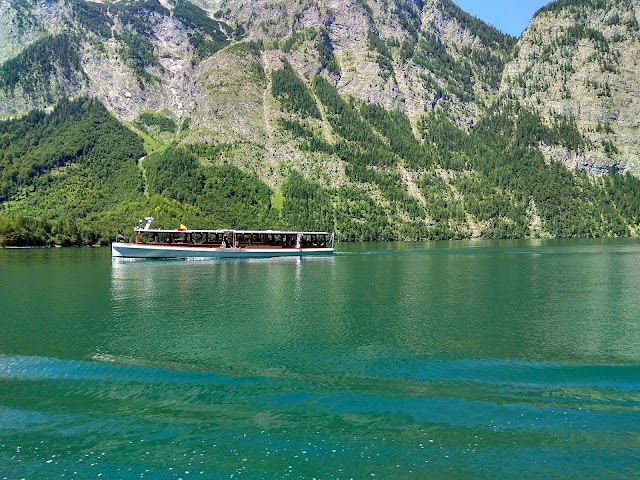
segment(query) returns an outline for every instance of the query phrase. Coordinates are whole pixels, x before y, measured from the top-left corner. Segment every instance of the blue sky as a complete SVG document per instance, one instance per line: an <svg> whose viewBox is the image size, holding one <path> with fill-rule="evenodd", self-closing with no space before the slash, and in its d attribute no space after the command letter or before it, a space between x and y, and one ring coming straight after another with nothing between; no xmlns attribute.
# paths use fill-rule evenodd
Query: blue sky
<svg viewBox="0 0 640 480"><path fill-rule="evenodd" d="M503 32L516 36L520 36L537 10L541 7L551 2L551 0L452 0L465 11L475 16L496 27Z"/></svg>

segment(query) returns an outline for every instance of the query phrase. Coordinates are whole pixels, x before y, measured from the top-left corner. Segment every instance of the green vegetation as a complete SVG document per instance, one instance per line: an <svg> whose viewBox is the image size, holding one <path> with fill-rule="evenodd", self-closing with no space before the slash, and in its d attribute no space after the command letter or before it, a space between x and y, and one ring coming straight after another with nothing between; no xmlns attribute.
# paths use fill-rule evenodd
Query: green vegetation
<svg viewBox="0 0 640 480"><path fill-rule="evenodd" d="M135 160L144 154L141 140L112 117L98 101L88 99L70 100L62 99L52 113L33 112L24 117L0 123L0 201L6 201L19 195L22 190L48 191L65 180L70 168L84 170L95 180L113 187L117 196L110 199L116 204L120 199L129 197L140 189ZM64 208L74 208L71 203Z"/></svg>
<svg viewBox="0 0 640 480"><path fill-rule="evenodd" d="M360 189L349 187L340 187L335 193L335 227L338 232L337 236L340 240L355 241L385 241L397 239L398 235L390 223L387 212L368 195Z"/></svg>
<svg viewBox="0 0 640 480"><path fill-rule="evenodd" d="M544 12L552 12L574 7L579 8L583 8L587 5L594 9L607 9L610 3L606 0L556 0L541 8L537 11L535 15Z"/></svg>
<svg viewBox="0 0 640 480"><path fill-rule="evenodd" d="M84 29L102 38L107 39L111 37L111 28L113 25L113 20L109 17L107 5L100 3L87 2L79 0L73 0L71 3L72 10L75 18Z"/></svg>
<svg viewBox="0 0 640 480"><path fill-rule="evenodd" d="M196 158L181 149L175 148L169 148L161 153L153 154L144 159L144 164L149 192L154 193L192 205L196 204L198 197L202 192L204 184L204 175L199 170Z"/></svg>
<svg viewBox="0 0 640 480"><path fill-rule="evenodd" d="M176 122L171 118L158 113L148 111L140 114L136 122L136 126L142 130L146 130L146 127L156 128L159 132L175 133L178 127ZM188 122L187 127L188 129Z"/></svg>
<svg viewBox="0 0 640 480"><path fill-rule="evenodd" d="M455 60L447 51L445 47L439 39L433 34L426 34L419 42L413 56L413 61L417 64L432 72L435 77L444 81L450 93L466 101L472 100L474 97L473 87L471 82L473 75L472 67L468 62Z"/></svg>
<svg viewBox="0 0 640 480"><path fill-rule="evenodd" d="M628 227L635 223L629 218L623 219L609 194L582 172L570 172L561 163L546 164L542 155L535 147L539 141L552 144L562 145L570 149L581 149L585 143L580 137L572 120L559 119L553 127L545 127L536 116L514 104L497 106L495 110L476 126L470 137L470 144L474 150L466 150L473 169L481 172L492 187L508 194L511 199L512 208L506 217L516 224L521 224L529 204L534 203L548 233L556 237L577 237L620 236L629 234Z"/></svg>
<svg viewBox="0 0 640 480"><path fill-rule="evenodd" d="M86 223L85 219L93 213L118 208L120 204L140 198L143 187L141 175L135 161L144 154L141 139L124 127L97 101L87 99L69 100L63 99L51 114L33 112L22 118L0 123L0 208L0 216L16 219L23 217L38 220L40 226L47 222L53 225L77 222L78 228L92 232L97 241L108 239L110 234ZM22 221L22 227L36 224ZM41 241L56 241L54 236Z"/></svg>
<svg viewBox="0 0 640 480"><path fill-rule="evenodd" d="M329 154L335 153L335 148L327 142L321 135L305 125L295 120L281 119L278 119L278 124L282 130L287 131L295 137L303 140L299 146L300 150L311 152L323 152Z"/></svg>
<svg viewBox="0 0 640 480"><path fill-rule="evenodd" d="M336 88L321 76L319 76L314 79L313 85L315 93L324 105L328 120L334 130L346 140L363 145L367 148L371 147L375 148L381 144L380 138L376 136L370 126L365 123L353 105L346 102L339 94Z"/></svg>
<svg viewBox="0 0 640 480"><path fill-rule="evenodd" d="M326 69L329 74L336 75L340 75L341 73L340 67L334 54L333 44L332 43L328 31L322 27L318 41L316 45L321 66Z"/></svg>
<svg viewBox="0 0 640 480"><path fill-rule="evenodd" d="M273 71L272 80L272 95L279 100L282 106L285 111L298 114L304 117L311 117L320 118L320 113L314 99L310 93L305 83L294 71L289 62L285 60L282 69Z"/></svg>
<svg viewBox="0 0 640 480"><path fill-rule="evenodd" d="M307 181L298 173L293 171L289 176L283 187L282 192L284 198L283 209L283 217L288 225L298 225L302 228L317 231L329 231L333 230L333 211L330 194L316 184Z"/></svg>
<svg viewBox="0 0 640 480"><path fill-rule="evenodd" d="M202 210L211 220L210 225L219 225L240 228L276 228L280 227L278 211L271 207L272 190L255 175L246 173L231 165L225 164L219 167L212 167L205 170L206 179L202 195L198 203Z"/></svg>
<svg viewBox="0 0 640 480"><path fill-rule="evenodd" d="M380 69L380 75L386 80L393 76L394 76L393 61L391 50L383 39L373 32L368 32L368 45L370 50L377 52L375 59Z"/></svg>
<svg viewBox="0 0 640 480"><path fill-rule="evenodd" d="M373 126L380 136L386 137L388 147L391 152L399 157L403 158L408 166L412 168L424 168L430 164L430 153L427 147L416 139L413 133L411 125L405 114L399 111L388 111L377 105L367 104L363 104L360 109L363 119Z"/></svg>
<svg viewBox="0 0 640 480"><path fill-rule="evenodd" d="M96 100L86 99L68 100L64 99L50 114L35 111L24 117L0 123L0 245L81 245L108 244L118 231L129 232L136 219L152 214L159 224L169 227L185 223L194 227L227 226L254 228L273 228L280 225L280 213L271 207L272 191L254 175L245 173L231 165L209 166L226 147L194 146L188 150L172 146L148 156L138 166L138 159L144 155L141 139L119 122Z"/></svg>
<svg viewBox="0 0 640 480"><path fill-rule="evenodd" d="M20 86L25 93L30 96L41 96L48 102L54 102L54 93L51 89L53 79L59 76L70 80L77 78L84 78L78 55L75 49L76 40L67 34L46 36L35 42L25 49L18 55L0 65L0 90L12 93L16 87Z"/></svg>
<svg viewBox="0 0 640 480"><path fill-rule="evenodd" d="M188 1L184 0L178 0L173 11L173 15L185 24L191 31L188 39L195 50L197 60L206 58L228 45L234 36L234 31L229 25L220 20L210 18L204 10ZM235 33L236 37L241 37L245 33L240 26Z"/></svg>
<svg viewBox="0 0 640 480"><path fill-rule="evenodd" d="M503 33L494 27L475 17L465 12L450 0L442 0L443 13L457 19L460 24L466 29L472 32L485 42L486 45L498 45L509 51L515 44L517 40L515 37ZM584 1L576 0L580 3L584 3Z"/></svg>
<svg viewBox="0 0 640 480"><path fill-rule="evenodd" d="M126 28L116 36L120 43L118 53L124 57L132 69L138 80L140 87L144 88L146 84L156 82L157 78L147 70L152 67L163 70L156 53L154 44L151 39L153 35L153 26L158 23L162 17L169 16L170 12L160 4L158 0L136 0L126 3L113 5L114 13Z"/></svg>
<svg viewBox="0 0 640 480"><path fill-rule="evenodd" d="M234 53L238 55L247 54L251 54L255 56L259 56L263 50L264 46L262 41L256 41L252 40L250 41L240 41L230 46L228 50L229 53Z"/></svg>

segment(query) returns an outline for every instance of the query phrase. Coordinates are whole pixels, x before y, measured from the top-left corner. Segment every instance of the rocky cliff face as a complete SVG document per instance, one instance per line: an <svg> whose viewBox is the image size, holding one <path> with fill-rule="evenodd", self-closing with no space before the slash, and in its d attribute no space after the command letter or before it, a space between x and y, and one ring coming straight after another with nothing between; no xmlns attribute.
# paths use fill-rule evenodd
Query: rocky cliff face
<svg viewBox="0 0 640 480"><path fill-rule="evenodd" d="M322 74L344 95L404 112L414 121L433 109L444 111L460 128L469 129L498 97L517 100L551 124L556 116L573 117L588 143L583 152L541 145L547 157L598 174L614 164L640 174L639 108L634 94L640 89L637 60L640 56L640 0L557 1L540 10L514 49L514 40L463 12L449 0L193 0L140 0L136 2L88 2L81 0L40 0L32 3L11 0L0 4L0 56L5 80L0 83L0 116L9 116L52 105L61 95L87 94L99 98L121 121L132 122L144 111L159 112L191 127L180 132L180 142L210 142L227 145L226 153L231 161L255 164L252 168L267 175L285 161L306 162L303 155L283 139L275 125L281 113L271 93L271 72L287 61L304 80ZM326 122L317 126L328 131ZM50 48L56 38L57 51Z"/></svg>
<svg viewBox="0 0 640 480"><path fill-rule="evenodd" d="M640 24L640 1L634 0L563 1L553 3L539 11L517 44L514 60L505 67L500 94L517 99L549 121L558 114L575 118L579 129L589 141L586 151L582 153L542 147L549 159L562 161L595 174L608 170L608 166L615 164L635 174L640 174L640 103L636 95L640 88Z"/></svg>
<svg viewBox="0 0 640 480"><path fill-rule="evenodd" d="M435 98L443 98L454 110L460 125L469 124L480 114L480 106L497 91L496 75L486 76L485 59L497 60L499 70L509 54L511 40L484 26L495 38L484 38L469 17L447 0L433 0L424 4L408 0L289 1L265 0L251 2L212 0L200 0L197 4L213 19L232 29L240 27L244 33L235 37L229 34L221 46L239 41L256 40L261 42L263 51L262 66L268 72L286 57L303 77L309 78L326 69L318 55L318 37L311 32L325 31L321 40L335 57L338 68L328 74L342 93L391 108L400 108L413 117L432 107ZM96 95L122 119L131 120L142 110L166 108L179 117L185 117L200 104L202 91L224 78L215 79L217 63L228 63L225 47L199 58L190 39L202 34L202 25L174 13L176 8L187 2L150 1L127 4L116 2L105 4L69 0L37 3L25 8L20 2L4 3L0 15L2 41L0 60L12 59L35 41L51 34L73 32L80 41L81 70L88 76L87 84L70 86L68 94L85 93ZM28 107L40 107L47 103L44 95L30 95L15 89L4 89L0 114L16 114ZM127 37L142 35L147 38L146 53L145 64L123 54L126 50L140 48ZM140 67L152 77L152 81L140 82ZM454 71L459 67L465 72L457 79ZM203 85L198 78L207 78L208 84ZM139 21L148 22L141 31Z"/></svg>
<svg viewBox="0 0 640 480"><path fill-rule="evenodd" d="M14 55L5 65L13 63L18 71L16 84L3 85L0 91L0 115L19 114L29 109L48 107L58 96L84 94L97 97L123 121L132 121L141 111L166 109L179 118L190 112L197 100L197 90L193 83L192 52L184 25L170 16L168 10L162 10L159 3L141 2L136 9L115 9L99 3L71 2L35 2L34 6L18 7L19 1L7 8L3 19L8 28L4 31L7 48L0 48L0 57ZM64 34L78 62L72 72L61 72L60 64L64 53L57 50L47 51L45 47ZM39 75L37 83L25 89L24 68L30 68Z"/></svg>

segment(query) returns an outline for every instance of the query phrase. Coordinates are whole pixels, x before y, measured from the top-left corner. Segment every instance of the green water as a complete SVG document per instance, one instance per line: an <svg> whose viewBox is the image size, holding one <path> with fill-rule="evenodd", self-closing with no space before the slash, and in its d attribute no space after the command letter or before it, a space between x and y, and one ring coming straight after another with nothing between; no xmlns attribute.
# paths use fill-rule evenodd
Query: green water
<svg viewBox="0 0 640 480"><path fill-rule="evenodd" d="M640 242L636 240L460 243L340 245L334 258L201 261L160 261L112 262L108 249L0 250L0 478L17 479L73 478L136 479L246 478L521 479L623 479L640 477Z"/></svg>

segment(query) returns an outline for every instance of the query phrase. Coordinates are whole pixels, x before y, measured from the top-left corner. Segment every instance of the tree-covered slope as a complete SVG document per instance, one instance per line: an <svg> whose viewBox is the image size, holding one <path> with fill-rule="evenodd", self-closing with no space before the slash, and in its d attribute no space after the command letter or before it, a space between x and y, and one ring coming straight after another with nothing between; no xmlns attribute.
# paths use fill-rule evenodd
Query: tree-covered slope
<svg viewBox="0 0 640 480"><path fill-rule="evenodd" d="M403 113L343 98L323 77L316 77L313 83L293 82L289 88L305 90L285 97L315 99L317 108L329 119L331 142L316 126L315 112L303 107L309 100L296 107L306 116L283 118L279 128L304 152L341 163L346 180L334 186L305 177L295 167L287 170L282 186L274 190L257 176L224 161L226 147L203 144L171 146L143 158L142 140L116 120L95 100L62 101L51 113L34 112L23 118L0 123L2 190L0 241L5 244L87 244L108 242L119 231L127 231L137 218L152 214L160 224L169 227L184 223L194 227L289 228L336 231L340 240L366 240L625 236L635 234L640 216L640 180L614 171L598 179L568 169L561 163L548 164L536 146L541 143L579 149L583 141L575 125L560 118L551 128L544 125L539 117L517 104L498 105L468 133L439 113L426 114L418 124L420 138L415 137L409 120Z"/></svg>
<svg viewBox="0 0 640 480"><path fill-rule="evenodd" d="M278 217L270 218L271 191L263 182L229 165L202 167L190 151L172 147L144 158L143 140L123 125L95 100L81 98L76 100L63 100L49 113L35 111L21 118L0 123L0 244L83 244L108 243L118 231L129 231L135 219L151 214L166 225L187 222L194 226L226 225L267 226L279 222ZM209 153L200 151L206 158Z"/></svg>
<svg viewBox="0 0 640 480"><path fill-rule="evenodd" d="M26 217L50 220L81 221L91 214L116 208L122 204L140 199L143 191L142 176L136 162L144 153L141 139L123 125L96 100L80 99L74 101L62 100L51 113L33 112L24 117L0 123L0 200L3 214L12 217ZM99 232L93 229L96 234L104 234L105 239L110 238L112 232Z"/></svg>

